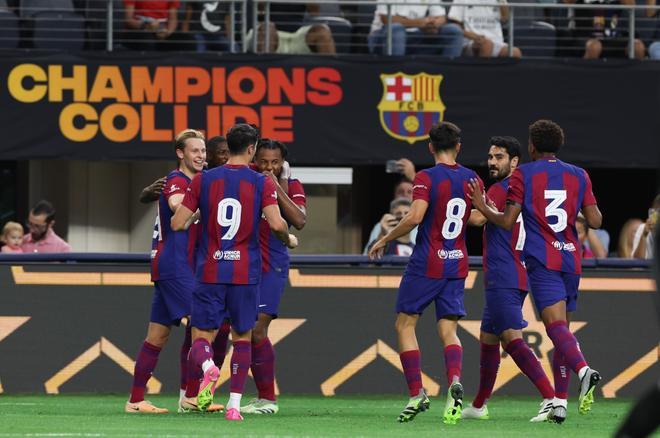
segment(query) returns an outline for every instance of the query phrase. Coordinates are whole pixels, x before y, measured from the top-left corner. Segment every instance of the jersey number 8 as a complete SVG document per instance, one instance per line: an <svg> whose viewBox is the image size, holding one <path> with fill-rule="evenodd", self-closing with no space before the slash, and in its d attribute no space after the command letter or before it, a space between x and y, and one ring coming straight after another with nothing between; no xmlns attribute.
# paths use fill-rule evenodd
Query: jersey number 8
<svg viewBox="0 0 660 438"><path fill-rule="evenodd" d="M452 240L458 237L462 231L463 223L463 217L467 208L467 205L464 199L460 198L453 198L447 203L446 214L446 219L443 224L442 229L442 235L445 240Z"/></svg>
<svg viewBox="0 0 660 438"><path fill-rule="evenodd" d="M217 216L217 222L222 227L229 227L225 233L221 238L221 240L232 240L239 230L241 219L242 207L239 201L233 198L226 198L218 203Z"/></svg>

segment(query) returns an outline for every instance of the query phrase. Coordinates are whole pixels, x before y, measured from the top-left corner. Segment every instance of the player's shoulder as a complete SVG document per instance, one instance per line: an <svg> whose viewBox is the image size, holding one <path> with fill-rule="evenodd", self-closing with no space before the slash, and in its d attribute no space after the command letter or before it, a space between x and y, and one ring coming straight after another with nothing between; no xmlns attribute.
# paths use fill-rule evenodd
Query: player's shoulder
<svg viewBox="0 0 660 438"><path fill-rule="evenodd" d="M510 177L500 181L498 181L490 186L487 192L488 195L498 194L502 193L506 194L509 185L509 181Z"/></svg>
<svg viewBox="0 0 660 438"><path fill-rule="evenodd" d="M583 175L587 174L586 170L581 167L574 164L562 161L560 161L563 167L568 171L576 175Z"/></svg>
<svg viewBox="0 0 660 438"><path fill-rule="evenodd" d="M460 164L457 164L458 168L461 172L463 174L470 178L479 178L477 172L472 169L464 166Z"/></svg>
<svg viewBox="0 0 660 438"><path fill-rule="evenodd" d="M190 180L190 178L178 169L172 169L174 170L170 171L166 178L167 181L180 178L184 179L188 181Z"/></svg>

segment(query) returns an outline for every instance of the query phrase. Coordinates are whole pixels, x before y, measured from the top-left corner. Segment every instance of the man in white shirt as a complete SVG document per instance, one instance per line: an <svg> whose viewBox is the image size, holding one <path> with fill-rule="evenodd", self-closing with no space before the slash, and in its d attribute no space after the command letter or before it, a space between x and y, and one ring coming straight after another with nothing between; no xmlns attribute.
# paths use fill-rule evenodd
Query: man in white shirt
<svg viewBox="0 0 660 438"><path fill-rule="evenodd" d="M505 0L454 0L448 18L462 24L465 40L463 52L467 55L482 57L505 57L509 56L507 44L504 42L501 22L508 19L508 8ZM519 59L522 55L520 48L514 47L512 56ZM492 3L493 6L473 6L480 3Z"/></svg>
<svg viewBox="0 0 660 438"><path fill-rule="evenodd" d="M649 210L649 214L646 222L639 225L636 231L633 239L632 254L632 258L643 259L652 259L654 255L654 230L660 214L660 195L657 195L654 200L652 206Z"/></svg>
<svg viewBox="0 0 660 438"><path fill-rule="evenodd" d="M403 3L418 3L416 4L391 5L392 21L392 55L419 54L437 54L450 57L456 57L461 55L463 43L463 33L459 26L453 23L448 23L444 7L431 0L403 0ZM385 53L387 45L387 5L379 0L368 41L370 53Z"/></svg>

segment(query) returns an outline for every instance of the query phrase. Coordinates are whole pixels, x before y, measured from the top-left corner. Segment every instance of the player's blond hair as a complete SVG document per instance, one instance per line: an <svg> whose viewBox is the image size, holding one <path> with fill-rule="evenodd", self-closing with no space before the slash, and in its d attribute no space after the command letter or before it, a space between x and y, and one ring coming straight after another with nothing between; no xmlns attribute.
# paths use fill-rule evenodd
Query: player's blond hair
<svg viewBox="0 0 660 438"><path fill-rule="evenodd" d="M18 222L8 221L4 226L2 230L2 237L1 241L6 243L6 236L13 231L19 231L22 235L24 234L24 230L21 224L17 223Z"/></svg>
<svg viewBox="0 0 660 438"><path fill-rule="evenodd" d="M175 138L174 145L175 151L179 149L184 150L186 140L193 138L198 138L205 142L205 135L200 131L192 129L185 129L176 135Z"/></svg>

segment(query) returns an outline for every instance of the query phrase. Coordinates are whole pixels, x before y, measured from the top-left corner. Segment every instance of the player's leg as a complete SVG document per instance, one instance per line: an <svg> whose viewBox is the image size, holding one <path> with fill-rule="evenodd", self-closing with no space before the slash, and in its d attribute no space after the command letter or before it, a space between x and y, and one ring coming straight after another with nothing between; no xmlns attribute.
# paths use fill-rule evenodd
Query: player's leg
<svg viewBox="0 0 660 438"><path fill-rule="evenodd" d="M404 274L399 289L396 306L397 316L395 324L401 363L409 391L409 401L398 417L398 422L408 422L413 420L417 414L429 408L430 402L422 387L421 368L421 355L416 336L415 328L420 315L432 300L437 291L434 287L436 281L420 276Z"/></svg>
<svg viewBox="0 0 660 438"><path fill-rule="evenodd" d="M213 360L220 370L223 365L226 356L228 340L231 329L230 323L228 319L224 319L220 326L212 345L213 347L214 355Z"/></svg>
<svg viewBox="0 0 660 438"><path fill-rule="evenodd" d="M135 364L130 398L125 407L125 412L136 413L144 413L153 414L168 413L167 409L157 407L144 399L144 395L147 383L156 367L160 353L169 338L170 331L170 327L156 322L150 322L148 328L147 336L140 350Z"/></svg>
<svg viewBox="0 0 660 438"><path fill-rule="evenodd" d="M230 382L230 395L225 416L226 420L242 420L243 418L240 414L240 404L251 361L251 342L252 332L257 316L258 285L230 285L227 289L227 309L232 325L233 354L230 360L231 377Z"/></svg>
<svg viewBox="0 0 660 438"><path fill-rule="evenodd" d="M492 393L500 363L499 337L492 333L490 322L488 307L486 306L482 319L482 323L480 337L480 377L478 391L476 396L472 403L463 409L461 415L461 419L489 419L488 409L486 404Z"/></svg>
<svg viewBox="0 0 660 438"><path fill-rule="evenodd" d="M166 280L162 281L156 281L155 286L149 323L146 338L138 354L134 369L133 380L130 398L125 407L125 412L136 413L168 413L167 409L158 408L143 399L147 383L156 367L160 353L169 338L170 328L174 318L171 314L165 298L173 291L172 285Z"/></svg>
<svg viewBox="0 0 660 438"><path fill-rule="evenodd" d="M454 424L461 418L464 390L460 382L462 367L463 348L457 335L458 320L466 315L463 302L465 279L447 279L437 282L437 288L438 292L435 298L435 302L438 333L444 346L444 355L448 386L448 393L443 418L444 424Z"/></svg>
<svg viewBox="0 0 660 438"><path fill-rule="evenodd" d="M273 270L262 274L261 282L259 286L259 313L257 322L252 332L252 357L251 370L258 392L258 398L251 401L245 406L241 408L241 413L272 414L279 412L275 394L275 352L268 335L268 329L273 319L277 318L279 311L279 306L288 278L288 269L281 272Z"/></svg>
<svg viewBox="0 0 660 438"><path fill-rule="evenodd" d="M184 340L181 347L180 352L180 402L185 396L186 391L188 384L189 377L188 366L188 358L190 350L192 343L191 324L189 318L184 329Z"/></svg>
<svg viewBox="0 0 660 438"><path fill-rule="evenodd" d="M190 351L188 367L193 376L201 377L196 403L198 409L205 411L211 406L220 372L213 360L213 349L212 344L225 312L225 304L226 286L219 284L209 284L199 283L193 293L191 321L192 325L192 346Z"/></svg>

